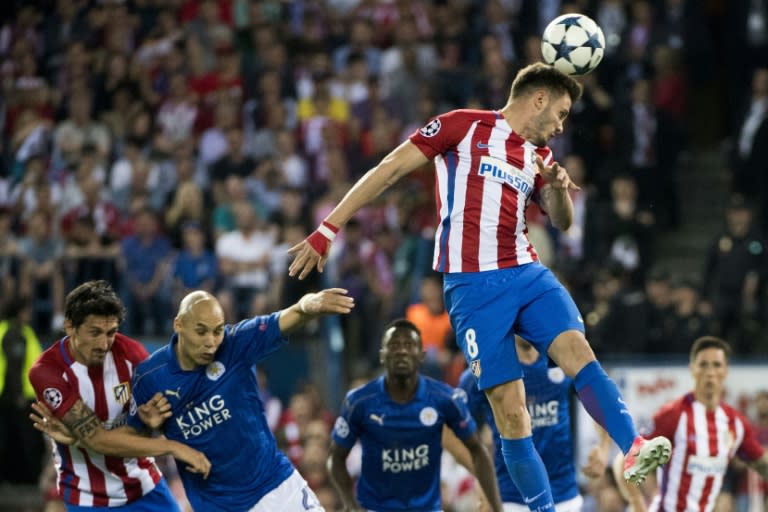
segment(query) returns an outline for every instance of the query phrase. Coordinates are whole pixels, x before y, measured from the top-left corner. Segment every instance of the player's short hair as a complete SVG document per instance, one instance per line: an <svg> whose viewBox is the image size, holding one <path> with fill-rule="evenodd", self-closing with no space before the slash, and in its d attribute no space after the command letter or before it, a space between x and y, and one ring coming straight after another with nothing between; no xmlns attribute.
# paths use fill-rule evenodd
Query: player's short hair
<svg viewBox="0 0 768 512"><path fill-rule="evenodd" d="M110 284L102 279L83 283L68 293L65 299L64 314L65 319L69 320L75 329L84 323L89 315L117 318L119 324L125 318L125 307Z"/></svg>
<svg viewBox="0 0 768 512"><path fill-rule="evenodd" d="M390 329L398 329L402 328L411 330L413 332L417 335L420 345L422 344L421 333L418 327L412 322L404 318L399 318L392 321L384 327L384 335L382 338L382 345L386 334Z"/></svg>
<svg viewBox="0 0 768 512"><path fill-rule="evenodd" d="M559 95L568 93L573 103L581 97L582 91L582 85L572 77L563 73L552 66L539 62L528 65L521 69L517 74L512 84L510 94L510 100L530 93L537 89L543 88L553 92Z"/></svg>
<svg viewBox="0 0 768 512"><path fill-rule="evenodd" d="M732 350L730 345L726 340L713 336L702 336L694 341L690 351L690 360L693 361L698 353L706 349L714 348L722 350L726 356L726 360L729 360Z"/></svg>

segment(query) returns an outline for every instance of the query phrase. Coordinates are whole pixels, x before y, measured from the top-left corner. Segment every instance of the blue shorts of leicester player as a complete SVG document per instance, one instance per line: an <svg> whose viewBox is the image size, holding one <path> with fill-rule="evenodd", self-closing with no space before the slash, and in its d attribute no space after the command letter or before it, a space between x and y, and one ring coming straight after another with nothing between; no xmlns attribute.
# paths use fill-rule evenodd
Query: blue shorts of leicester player
<svg viewBox="0 0 768 512"><path fill-rule="evenodd" d="M445 302L458 343L463 351L468 364L477 380L479 389L486 389L510 381L522 378L522 369L517 357L514 340L515 333L531 343L541 354L546 354L550 344L561 333L568 330L585 331L582 318L571 296L550 270L538 262L496 270L466 273L444 273L444 292Z"/></svg>
<svg viewBox="0 0 768 512"><path fill-rule="evenodd" d="M162 478L151 492L136 500L126 505L111 507L91 507L70 505L67 503L66 508L68 512L172 512L179 512L180 509L167 484L165 478Z"/></svg>

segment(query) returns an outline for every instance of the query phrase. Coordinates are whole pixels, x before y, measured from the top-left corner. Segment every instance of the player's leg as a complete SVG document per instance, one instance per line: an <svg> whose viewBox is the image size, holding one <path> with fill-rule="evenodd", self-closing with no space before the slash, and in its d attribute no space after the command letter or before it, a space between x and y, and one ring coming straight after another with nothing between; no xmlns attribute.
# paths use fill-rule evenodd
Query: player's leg
<svg viewBox="0 0 768 512"><path fill-rule="evenodd" d="M258 503L251 508L248 512L272 512L278 510L286 512L325 512L314 492L309 487L307 483L296 470L291 475L277 487L264 496Z"/></svg>
<svg viewBox="0 0 768 512"><path fill-rule="evenodd" d="M516 301L518 294L510 289L520 269L514 268L469 275L449 274L445 276L445 302L460 346L480 388L487 393L501 436L501 446L506 466L513 481L528 504L530 510L551 510L554 506L545 467L534 447L531 435L531 422L526 405L521 366L517 358L512 328L518 307Z"/></svg>
<svg viewBox="0 0 768 512"><path fill-rule="evenodd" d="M586 410L598 424L605 429L623 453L629 454L630 466L635 466L627 478L642 480L652 470L668 461L671 447L668 440L659 437L648 443L638 435L632 418L627 409L616 384L610 379L596 358L584 335L584 326L582 318L571 296L550 271L537 278L538 295L521 310L518 320L518 334L530 342L542 353L546 353L568 375L574 378L575 389Z"/></svg>

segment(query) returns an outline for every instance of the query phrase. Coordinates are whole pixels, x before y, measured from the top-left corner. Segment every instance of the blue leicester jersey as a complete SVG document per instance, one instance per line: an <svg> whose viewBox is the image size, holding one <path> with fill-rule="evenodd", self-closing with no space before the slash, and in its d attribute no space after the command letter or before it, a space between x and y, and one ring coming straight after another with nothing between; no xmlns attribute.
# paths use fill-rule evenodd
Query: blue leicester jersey
<svg viewBox="0 0 768 512"><path fill-rule="evenodd" d="M357 499L363 508L378 512L401 511L428 512L441 510L440 489L440 468L442 449L441 437L443 425L448 425L460 439L466 439L476 431L476 425L467 408L465 393L428 377L420 376L416 395L408 404L395 403L386 391L384 376L348 393L334 427L333 438L338 445L350 449L358 439L362 447L362 470L356 485Z"/></svg>
<svg viewBox="0 0 768 512"><path fill-rule="evenodd" d="M181 370L175 352L177 336L173 336L169 344L157 351L138 366L133 381L133 394L128 424L140 430L144 427L137 414L136 403L145 403L157 392L162 392L172 406L172 416L163 425L163 432L167 438L186 444L204 453L213 465L207 480L184 469L185 465L180 462L179 471L189 500L195 510L210 512L225 511L229 512L246 511L290 476L295 469L279 449L267 424L252 365L286 343L280 332L278 322L279 312L268 316L258 317L225 327L224 339L211 363L189 371Z"/></svg>
<svg viewBox="0 0 768 512"><path fill-rule="evenodd" d="M564 374L560 368L549 368L546 357L541 357L531 365L522 364L528 408L532 423L532 435L534 444L544 463L549 477L554 503L560 503L569 500L579 495L576 474L570 415L570 398L572 394L572 379ZM490 406L484 393L477 388L477 381L468 368L461 376L459 385L467 394L470 412L478 423L486 423L492 428L494 436L494 459L498 485L503 502L510 503L525 504L517 488L508 473L501 451L499 432L495 424Z"/></svg>

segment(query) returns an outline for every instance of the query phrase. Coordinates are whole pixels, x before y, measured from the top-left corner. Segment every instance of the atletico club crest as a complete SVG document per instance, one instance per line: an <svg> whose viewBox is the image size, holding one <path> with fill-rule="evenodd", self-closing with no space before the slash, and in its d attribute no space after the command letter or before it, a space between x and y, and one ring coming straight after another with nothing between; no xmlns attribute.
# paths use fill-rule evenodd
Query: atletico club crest
<svg viewBox="0 0 768 512"><path fill-rule="evenodd" d="M129 402L130 398L130 384L127 382L123 382L118 385L113 387L113 391L114 395L116 401L122 405L124 405Z"/></svg>
<svg viewBox="0 0 768 512"><path fill-rule="evenodd" d="M481 366L479 360L472 360L470 364L470 368L473 375L477 378L479 378L482 372Z"/></svg>

